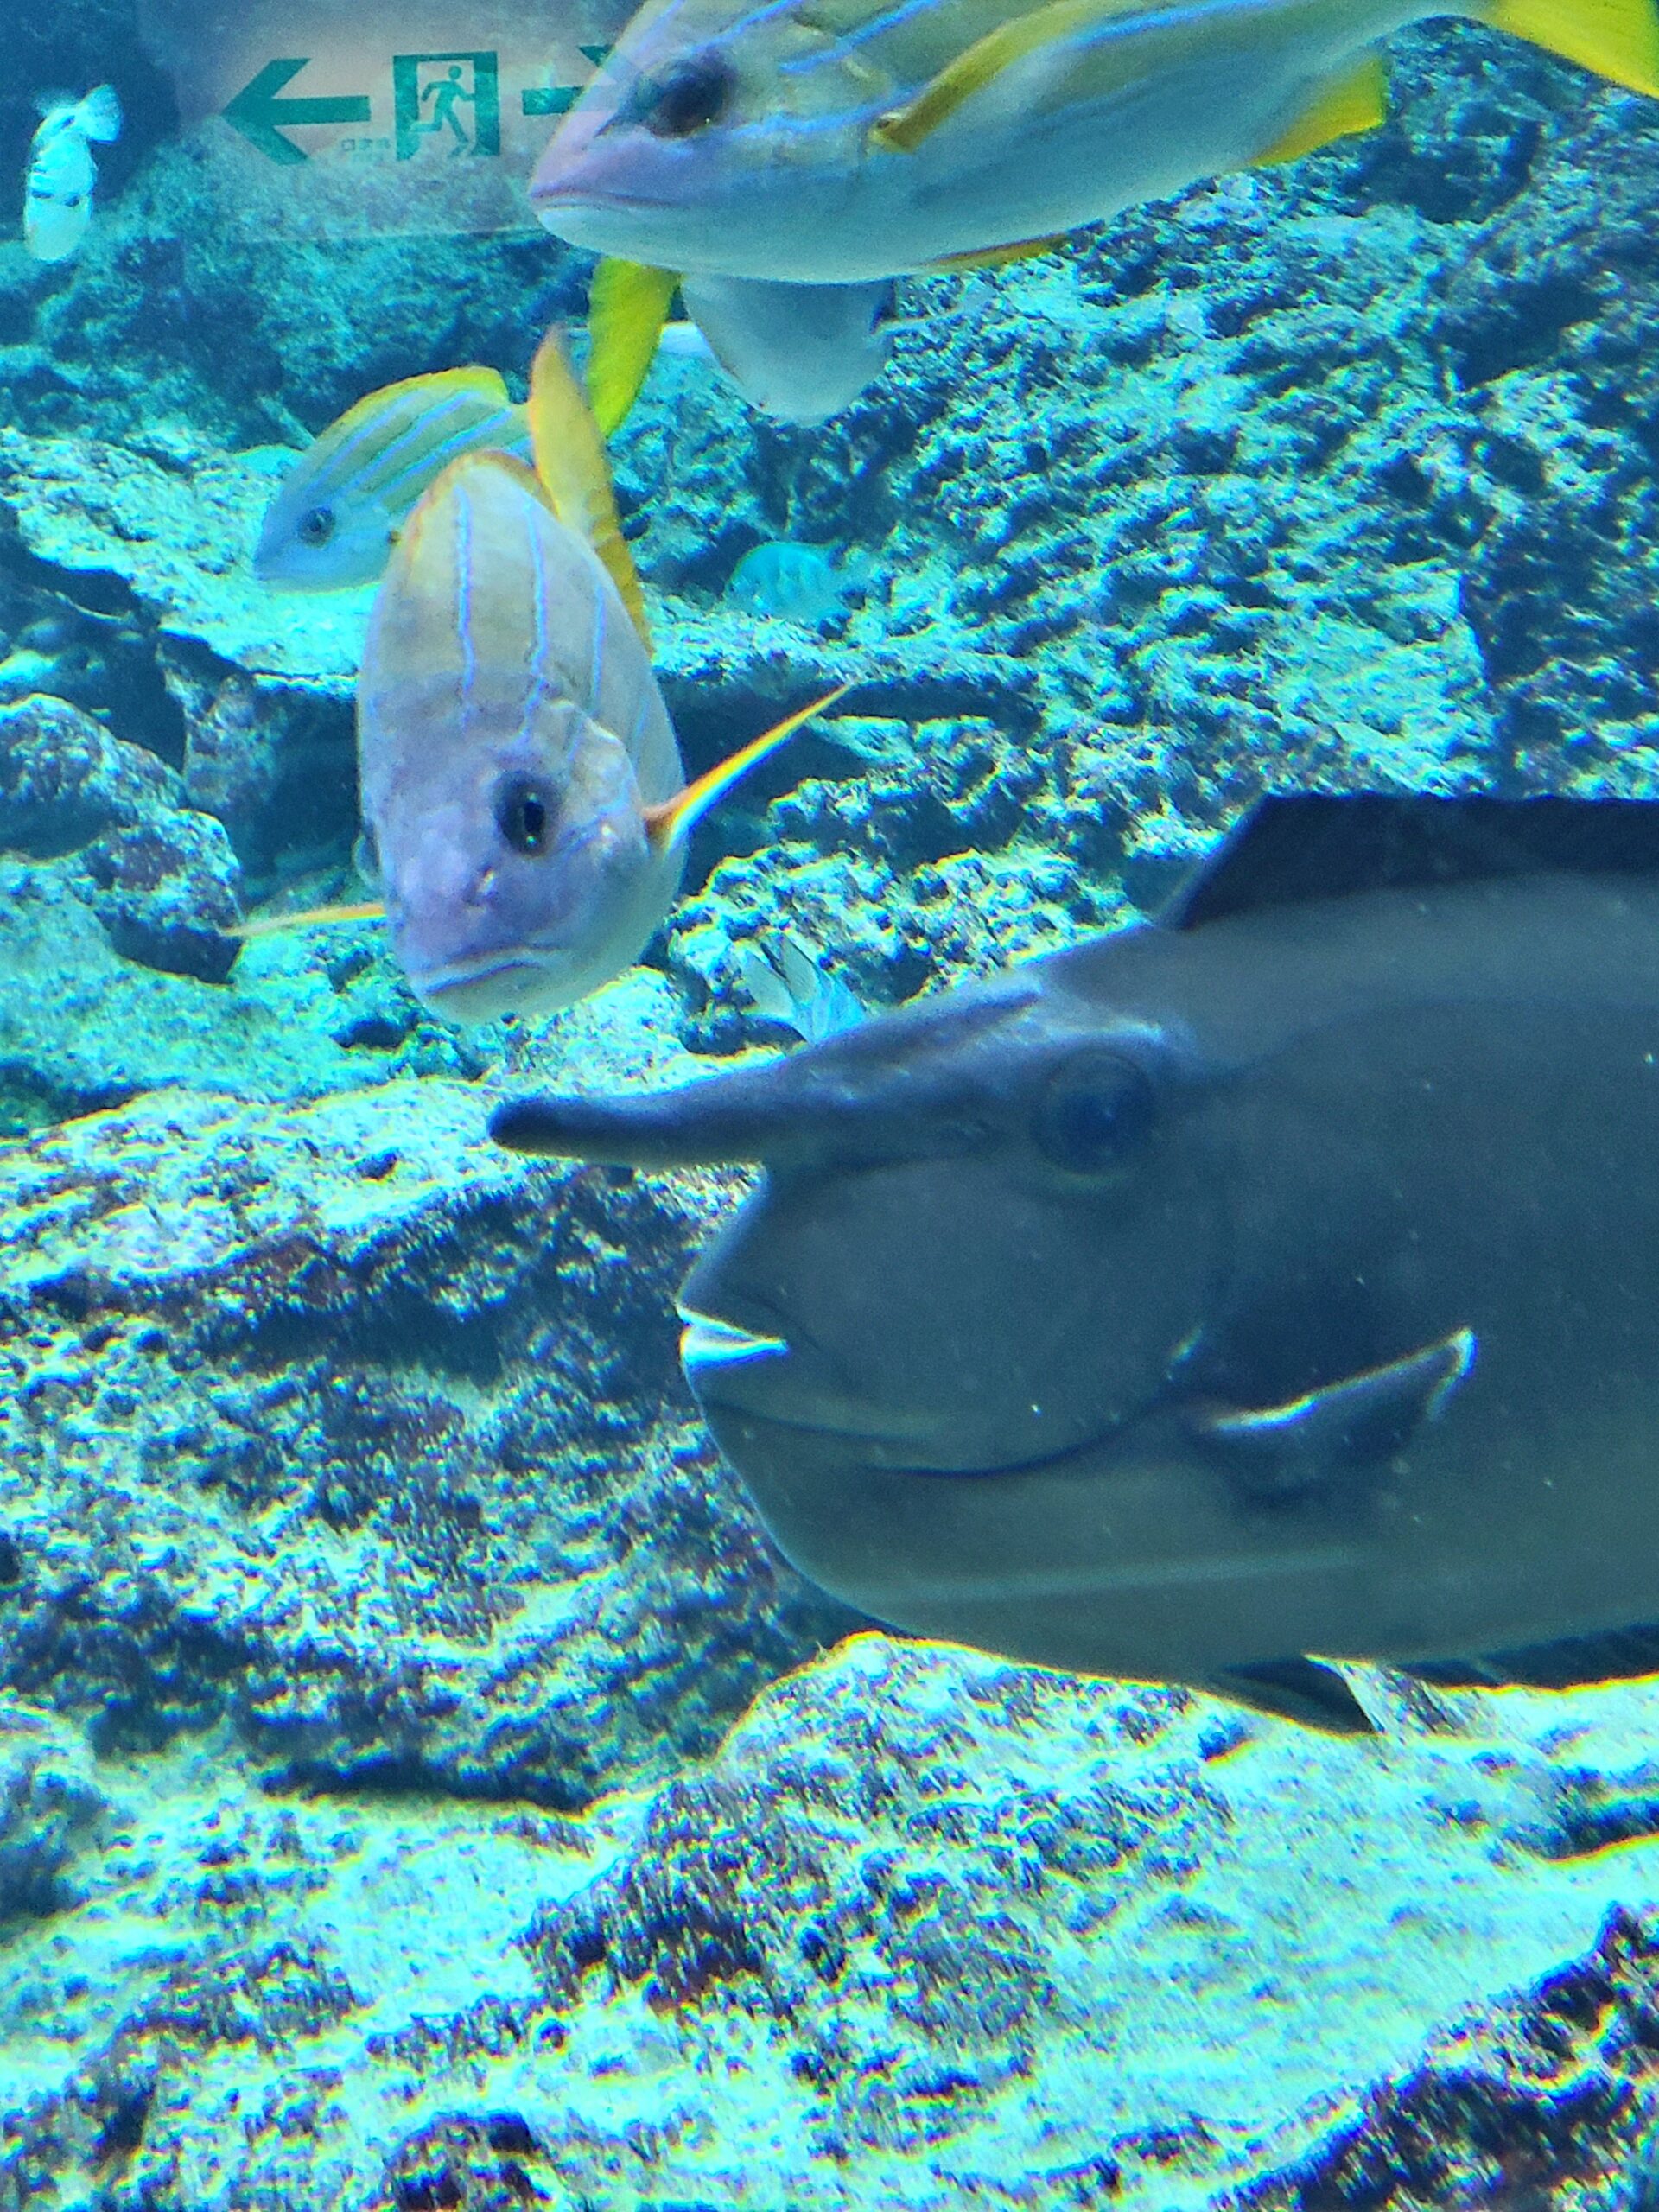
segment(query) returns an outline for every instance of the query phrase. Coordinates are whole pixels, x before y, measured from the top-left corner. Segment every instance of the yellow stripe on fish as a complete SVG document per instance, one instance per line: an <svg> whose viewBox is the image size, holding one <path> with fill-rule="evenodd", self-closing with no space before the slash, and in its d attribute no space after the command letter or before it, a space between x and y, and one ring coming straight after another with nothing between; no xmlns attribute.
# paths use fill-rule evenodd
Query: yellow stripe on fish
<svg viewBox="0 0 1659 2212"><path fill-rule="evenodd" d="M906 107L880 118L870 133L875 144L896 151L912 152L970 99L984 91L1014 65L1046 49L1058 53L1095 29L1130 25L1144 10L1144 0L1050 0L1050 3L997 26L940 72ZM1471 12L1483 20L1578 62L1632 90L1659 98L1659 29L1648 0L1487 0ZM1257 157L1287 160L1354 130L1373 127L1383 118L1382 63L1373 59L1320 89L1310 110Z"/></svg>
<svg viewBox="0 0 1659 2212"><path fill-rule="evenodd" d="M1011 15L1006 0L645 0L607 67L555 133L531 182L531 199L546 226L575 244L683 274L807 284L851 284L903 274L1077 228L1224 172L1309 149L1381 116L1377 42L1414 21L1452 12L1521 36L1644 95L1659 96L1659 12L1646 0L1054 0Z"/></svg>

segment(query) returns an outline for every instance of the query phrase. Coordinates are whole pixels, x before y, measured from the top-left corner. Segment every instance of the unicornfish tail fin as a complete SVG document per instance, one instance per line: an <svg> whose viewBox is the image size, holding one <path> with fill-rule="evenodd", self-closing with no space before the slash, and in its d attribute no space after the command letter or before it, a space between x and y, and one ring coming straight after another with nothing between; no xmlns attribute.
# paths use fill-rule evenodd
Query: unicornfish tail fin
<svg viewBox="0 0 1659 2212"><path fill-rule="evenodd" d="M676 273L624 259L607 257L599 262L589 285L589 350L585 376L589 403L601 436L608 441L630 413L656 353L678 282Z"/></svg>
<svg viewBox="0 0 1659 2212"><path fill-rule="evenodd" d="M545 336L532 363L528 416L536 474L557 518L588 544L612 579L641 639L649 652L650 639L642 587L620 525L603 438L569 360L556 327Z"/></svg>
<svg viewBox="0 0 1659 2212"><path fill-rule="evenodd" d="M1572 61L1627 89L1659 99L1659 10L1653 0L1482 0L1470 10L1484 22Z"/></svg>
<svg viewBox="0 0 1659 2212"><path fill-rule="evenodd" d="M842 697L853 686L844 683L780 721L665 801L644 810L645 826L652 844L660 850L684 840L693 826L743 774L791 737L804 724Z"/></svg>

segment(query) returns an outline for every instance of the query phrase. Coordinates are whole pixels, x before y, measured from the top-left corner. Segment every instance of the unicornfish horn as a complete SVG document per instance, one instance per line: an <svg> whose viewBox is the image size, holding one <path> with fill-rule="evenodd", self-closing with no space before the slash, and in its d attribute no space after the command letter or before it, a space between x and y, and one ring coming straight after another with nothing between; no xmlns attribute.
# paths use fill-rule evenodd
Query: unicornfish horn
<svg viewBox="0 0 1659 2212"><path fill-rule="evenodd" d="M513 1151L607 1164L654 1167L763 1161L789 1149L798 1125L785 1093L771 1068L731 1072L677 1088L625 1096L545 1096L512 1100L494 1110L488 1130L495 1141Z"/></svg>

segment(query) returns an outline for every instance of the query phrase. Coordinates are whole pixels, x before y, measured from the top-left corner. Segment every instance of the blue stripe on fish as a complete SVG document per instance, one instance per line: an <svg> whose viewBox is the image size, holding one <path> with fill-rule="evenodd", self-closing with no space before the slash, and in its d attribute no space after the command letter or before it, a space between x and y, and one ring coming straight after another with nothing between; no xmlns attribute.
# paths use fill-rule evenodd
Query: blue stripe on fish
<svg viewBox="0 0 1659 2212"><path fill-rule="evenodd" d="M461 669L459 694L462 734L468 734L474 699L477 670L476 650L473 630L472 590L473 519L471 499L464 492L455 499L456 528L456 631L461 651Z"/></svg>
<svg viewBox="0 0 1659 2212"><path fill-rule="evenodd" d="M596 577L594 581L594 619L587 702L588 713L596 720L601 679L607 616L605 594Z"/></svg>
<svg viewBox="0 0 1659 2212"><path fill-rule="evenodd" d="M528 747L536 720L551 690L547 664L549 639L545 550L542 532L532 518L528 518L531 553L533 637L529 662L531 679L518 733L519 746Z"/></svg>
<svg viewBox="0 0 1659 2212"><path fill-rule="evenodd" d="M1039 50L1055 53L1139 36L1149 31L1180 28L1218 16L1245 18L1279 11L1282 0L1179 0L1176 5L1145 10L1084 24L1068 36L1058 36ZM779 75L803 75L840 57L889 29L928 12L939 0L898 0L898 3L846 33L823 51L779 63ZM778 10L770 5L745 21L762 22ZM835 120L843 125L848 118L844 113ZM883 111L880 102L874 111Z"/></svg>
<svg viewBox="0 0 1659 2212"><path fill-rule="evenodd" d="M367 480L378 480L380 498L394 508L409 501L426 480L434 480L443 467L461 453L489 443L488 435L477 418L460 423L452 434L435 446L426 442L434 425L462 407L462 400L456 395L443 401L406 428L386 444L365 472ZM422 442L401 467L396 461L401 449L412 442Z"/></svg>

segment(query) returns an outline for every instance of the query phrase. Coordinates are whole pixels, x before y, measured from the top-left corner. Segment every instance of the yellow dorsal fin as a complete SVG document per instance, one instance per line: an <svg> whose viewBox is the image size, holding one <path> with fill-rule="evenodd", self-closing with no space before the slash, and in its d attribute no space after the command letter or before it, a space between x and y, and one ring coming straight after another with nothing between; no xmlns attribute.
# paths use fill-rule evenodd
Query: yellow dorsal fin
<svg viewBox="0 0 1659 2212"><path fill-rule="evenodd" d="M1025 56L1123 10L1124 0L1050 0L1050 3L1006 22L978 39L936 75L908 103L880 117L871 128L871 140L880 150L912 153L969 99Z"/></svg>
<svg viewBox="0 0 1659 2212"><path fill-rule="evenodd" d="M1341 74L1321 86L1313 100L1289 127L1257 157L1264 162L1288 162L1345 136L1377 127L1386 117L1387 70L1381 53L1367 53L1356 66L1345 67Z"/></svg>
<svg viewBox="0 0 1659 2212"><path fill-rule="evenodd" d="M854 688L845 682L806 707L791 715L664 802L644 809L645 828L652 845L660 851L684 839L696 822L750 768L784 743L804 725Z"/></svg>
<svg viewBox="0 0 1659 2212"><path fill-rule="evenodd" d="M929 264L930 269L944 273L992 269L1053 253L1064 248L1069 242L1069 233L1061 233L950 255Z"/></svg>
<svg viewBox="0 0 1659 2212"><path fill-rule="evenodd" d="M295 912L261 916L240 921L223 933L245 941L272 935L302 927L380 918L385 914L383 902L376 901L334 905Z"/></svg>
<svg viewBox="0 0 1659 2212"><path fill-rule="evenodd" d="M1659 12L1653 0L1486 0L1471 10L1489 24L1543 48L1628 89L1659 99Z"/></svg>
<svg viewBox="0 0 1659 2212"><path fill-rule="evenodd" d="M588 324L589 348L585 376L589 404L601 435L607 441L627 418L655 353L679 278L674 272L630 261L607 257L598 264L590 283Z"/></svg>
<svg viewBox="0 0 1659 2212"><path fill-rule="evenodd" d="M611 577L648 652L650 640L642 588L618 518L603 439L570 365L556 326L544 338L532 364L528 416L536 473L556 517L589 545Z"/></svg>

